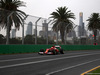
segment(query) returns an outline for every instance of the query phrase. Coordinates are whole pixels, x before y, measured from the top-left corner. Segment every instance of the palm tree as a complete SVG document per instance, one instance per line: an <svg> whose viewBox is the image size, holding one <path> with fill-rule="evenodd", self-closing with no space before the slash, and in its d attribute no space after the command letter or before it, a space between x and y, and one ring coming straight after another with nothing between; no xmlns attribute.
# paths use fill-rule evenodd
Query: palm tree
<svg viewBox="0 0 100 75"><path fill-rule="evenodd" d="M99 13L92 13L91 16L86 20L89 21L88 24L88 29L91 31L93 31L94 37L94 43L96 46L96 41L97 43L96 38L97 34L97 30L100 30L100 17Z"/></svg>
<svg viewBox="0 0 100 75"><path fill-rule="evenodd" d="M23 24L23 21L26 16L26 14L23 12L24 11L18 10L19 7L21 7L21 6L26 6L24 5L24 2L18 0L0 0L0 12L1 14L0 14L0 27L5 28L7 29L7 27L8 27L8 29L9 31L7 32L7 35L8 35L8 39L10 35L10 31L12 26L14 25L15 26L16 30L19 30L21 24L22 25ZM9 18L9 22L7 21L7 18ZM9 24L9 26L7 26ZM9 16L9 17L8 17Z"/></svg>
<svg viewBox="0 0 100 75"><path fill-rule="evenodd" d="M60 31L60 34L61 34L62 43L64 43L64 32L65 32L65 29L67 33L71 28L73 28L73 22L70 19L75 19L75 16L74 13L71 12L70 10L69 11L67 11L69 9L65 7L58 7L58 9L57 8L56 11L51 13L51 17L50 18L53 18L53 29L54 31ZM67 27L67 28L66 28ZM67 29L67 30L66 29Z"/></svg>

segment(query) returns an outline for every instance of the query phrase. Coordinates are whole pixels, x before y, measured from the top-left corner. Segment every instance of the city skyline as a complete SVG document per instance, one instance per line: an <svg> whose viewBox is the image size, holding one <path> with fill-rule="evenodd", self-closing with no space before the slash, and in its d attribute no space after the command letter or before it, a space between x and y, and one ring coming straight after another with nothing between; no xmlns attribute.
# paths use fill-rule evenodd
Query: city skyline
<svg viewBox="0 0 100 75"><path fill-rule="evenodd" d="M35 32L34 29L35 29L35 21L36 21L36 19L34 20L34 18L37 18L33 16L30 16L28 17L29 20L25 22L25 24L24 24L25 27L24 28L26 29L24 30L24 34L26 36L28 34L30 35L30 34L33 34ZM43 23L48 22L46 20L43 19L43 20L40 20L39 23L37 25L39 26L37 27L38 29L37 30L38 30L38 33L37 33L39 37L39 32L40 30L47 30L47 27L46 28L44 27L46 25ZM18 36L19 37L19 35L18 34L20 33L20 38L22 34L22 30L19 31L16 31L16 36ZM83 23L83 12L80 12L79 15L80 16L80 13L82 13L82 21L81 22L82 22L82 24L85 24ZM77 34L77 33L78 30L76 30L77 29L77 27L75 29ZM49 27L49 30L51 30L51 27ZM34 17L30 19L30 17ZM80 20L78 21L80 23ZM49 26L52 26L49 24ZM6 32L5 32L5 35L6 35ZM30 30L29 28L31 28ZM44 24L44 25L41 24ZM12 30L14 27L13 27ZM32 28L33 28L33 31ZM39 18L39 17L37 19ZM31 24L30 23L31 22ZM34 20L34 21L33 20ZM31 24L32 24L32 25ZM80 24L79 24L80 25ZM30 25L31 25L31 26ZM43 27L42 27L43 26ZM83 26L84 27L84 26ZM21 28L20 28L21 29ZM27 33L28 32L28 33Z"/></svg>
<svg viewBox="0 0 100 75"><path fill-rule="evenodd" d="M99 6L100 0L42 0L40 3L40 0L29 0L31 1L27 0L20 0L26 2L26 7L20 8L22 10L28 14L36 16L45 18L49 18L51 13L57 9L58 7L65 6L69 8L67 9L72 11L70 12L73 12L75 15L76 19L74 20L73 20L76 25L80 24L79 23L79 12L83 12L84 14L84 18L83 19L85 24L87 25L87 21L86 21L91 14L95 12L98 13L100 13L100 7Z"/></svg>
<svg viewBox="0 0 100 75"><path fill-rule="evenodd" d="M91 13L95 12L99 13L100 11L100 7L99 6L100 0L66 0L68 1L62 0L42 0L40 3L40 0L29 0L31 1L27 0L22 0L20 1L24 1L26 4L25 3L26 7L20 7L19 9L25 12L26 14L39 17L47 18L47 20L50 16L50 12L51 13L57 9L58 7L65 6L69 8L67 9L72 11L70 12L73 12L75 15L76 19L75 20L71 20L76 24L74 25L79 25L79 12L83 12L84 14L83 20L85 24L85 27L87 25L87 21L86 21L91 14ZM5 36L6 34L6 30L2 30L4 31L0 31L0 33L4 34ZM20 29L20 34L22 32ZM44 4L45 2L45 6ZM19 32L18 30L17 32Z"/></svg>

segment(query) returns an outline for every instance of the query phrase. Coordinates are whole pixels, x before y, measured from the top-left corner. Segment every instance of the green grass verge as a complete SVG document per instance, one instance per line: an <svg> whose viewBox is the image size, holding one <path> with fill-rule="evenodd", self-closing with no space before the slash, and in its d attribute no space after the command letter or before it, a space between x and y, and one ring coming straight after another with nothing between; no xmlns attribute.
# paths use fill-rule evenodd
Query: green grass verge
<svg viewBox="0 0 100 75"><path fill-rule="evenodd" d="M95 70L94 70L91 72L85 75L100 75L100 67L98 68Z"/></svg>
<svg viewBox="0 0 100 75"><path fill-rule="evenodd" d="M100 68L97 69L92 72L93 73L100 73Z"/></svg>

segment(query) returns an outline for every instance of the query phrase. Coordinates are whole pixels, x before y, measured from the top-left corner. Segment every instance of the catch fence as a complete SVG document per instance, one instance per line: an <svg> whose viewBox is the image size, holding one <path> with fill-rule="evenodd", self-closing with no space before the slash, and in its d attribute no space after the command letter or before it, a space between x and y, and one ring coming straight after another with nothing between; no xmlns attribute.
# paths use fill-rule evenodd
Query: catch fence
<svg viewBox="0 0 100 75"><path fill-rule="evenodd" d="M52 24L53 20L50 20L48 17L48 19L40 17L39 17L28 15L24 22L24 30L23 29L22 25L21 27L20 25L20 29L19 31L15 31L17 30L13 27L10 33L10 44L62 44L62 43L61 40L61 36L59 31L57 32L53 31L52 26L54 25ZM88 30L87 27L84 26L84 28L82 28L78 25L73 25L73 29L71 29L69 33L64 32L66 33L65 34L66 36L64 38L65 42L63 44L70 45L93 45L94 41L94 38L93 33ZM6 34L6 30L4 30L3 35L4 33L5 40L2 42L0 42L0 44L6 44ZM96 39L97 37L97 44L100 45L100 40L99 31L98 31L97 35Z"/></svg>

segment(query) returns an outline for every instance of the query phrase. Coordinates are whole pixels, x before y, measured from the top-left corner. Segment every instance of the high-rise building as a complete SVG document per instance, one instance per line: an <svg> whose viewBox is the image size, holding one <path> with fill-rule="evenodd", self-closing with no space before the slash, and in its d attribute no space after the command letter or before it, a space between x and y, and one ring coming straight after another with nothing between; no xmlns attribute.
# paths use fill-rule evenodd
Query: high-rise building
<svg viewBox="0 0 100 75"><path fill-rule="evenodd" d="M32 35L32 24L33 26L32 22L29 22L27 27L26 34L27 35Z"/></svg>
<svg viewBox="0 0 100 75"><path fill-rule="evenodd" d="M47 37L48 28L48 24L47 24L45 19L43 24L42 22L42 29L39 33L39 35L45 38Z"/></svg>
<svg viewBox="0 0 100 75"><path fill-rule="evenodd" d="M78 31L78 35L79 37L84 36L85 36L85 31L83 19L83 13L81 11L79 14L79 22Z"/></svg>
<svg viewBox="0 0 100 75"><path fill-rule="evenodd" d="M49 32L48 29L48 24L45 19L43 24L42 22L42 29L43 30L39 31L39 36L44 37L42 38L46 38L49 37L49 38L54 40L56 36L56 32L50 30Z"/></svg>
<svg viewBox="0 0 100 75"><path fill-rule="evenodd" d="M43 24L42 22L42 30L44 31L48 31L48 23L47 25L46 21L45 19Z"/></svg>
<svg viewBox="0 0 100 75"><path fill-rule="evenodd" d="M86 34L87 36L86 32L83 20L83 13L81 11L79 14L79 20L78 33L78 37L80 37L80 44L86 44Z"/></svg>
<svg viewBox="0 0 100 75"><path fill-rule="evenodd" d="M16 38L16 29L12 29L11 36L11 38Z"/></svg>
<svg viewBox="0 0 100 75"><path fill-rule="evenodd" d="M81 11L79 14L79 25L82 26L83 26L83 13Z"/></svg>

